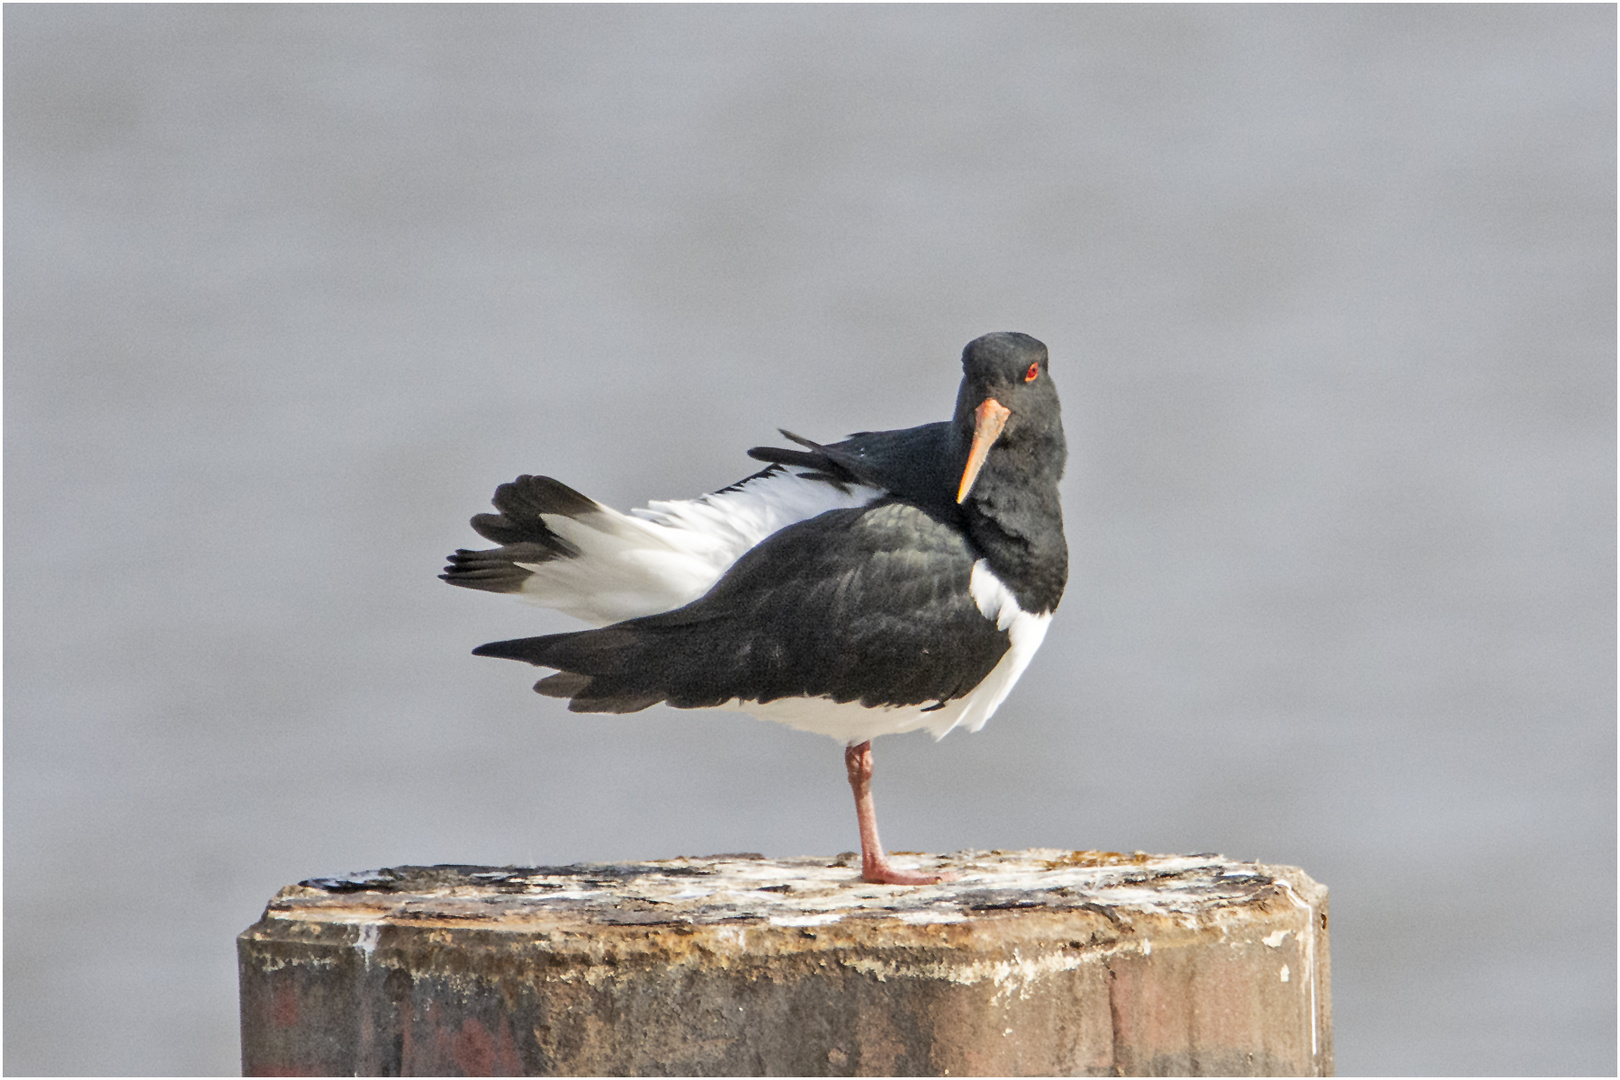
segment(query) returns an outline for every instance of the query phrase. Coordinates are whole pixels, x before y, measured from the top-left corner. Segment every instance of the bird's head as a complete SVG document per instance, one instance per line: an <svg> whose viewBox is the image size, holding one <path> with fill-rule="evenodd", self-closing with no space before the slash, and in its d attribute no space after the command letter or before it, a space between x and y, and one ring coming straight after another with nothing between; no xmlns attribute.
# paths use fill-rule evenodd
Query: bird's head
<svg viewBox="0 0 1620 1080"><path fill-rule="evenodd" d="M1011 458L1017 471L1054 466L1061 476L1065 450L1058 397L1049 373L1047 348L1041 341L1020 332L995 332L975 339L965 347L962 359L964 374L953 420L959 438L968 451L955 501L962 503L969 497L993 449L998 457Z"/></svg>

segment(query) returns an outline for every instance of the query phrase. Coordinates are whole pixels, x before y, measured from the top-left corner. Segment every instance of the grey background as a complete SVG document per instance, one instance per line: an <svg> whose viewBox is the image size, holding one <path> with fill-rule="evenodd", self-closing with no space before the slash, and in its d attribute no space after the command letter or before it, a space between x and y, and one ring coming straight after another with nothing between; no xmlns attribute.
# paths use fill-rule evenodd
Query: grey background
<svg viewBox="0 0 1620 1080"><path fill-rule="evenodd" d="M943 419L953 402L962 343L989 329L1024 329L1050 344L1073 454L1064 490L1074 576L1042 655L982 734L881 739L876 790L887 841L901 849L1052 846L1224 854L1300 865L1332 888L1336 1041L1343 1073L1615 1071L1615 14L1613 8L7 7L5 28L5 1068L11 1072L227 1072L237 1066L233 940L280 885L308 876L408 862L550 862L724 852L833 853L856 845L838 746L747 718L670 712L582 719L529 692L528 670L467 655L479 642L565 627L565 619L433 579L499 481L543 470L619 507L714 489L752 470L742 451L785 426L816 438Z"/></svg>

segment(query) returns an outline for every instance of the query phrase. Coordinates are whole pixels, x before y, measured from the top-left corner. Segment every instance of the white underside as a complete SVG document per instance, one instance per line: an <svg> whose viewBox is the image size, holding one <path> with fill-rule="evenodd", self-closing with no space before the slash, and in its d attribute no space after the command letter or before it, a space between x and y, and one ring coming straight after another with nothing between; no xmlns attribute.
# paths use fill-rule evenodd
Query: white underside
<svg viewBox="0 0 1620 1080"><path fill-rule="evenodd" d="M856 702L840 703L827 698L786 698L764 703L734 699L719 708L738 711L804 731L825 735L853 745L878 736L927 729L937 740L959 725L971 732L979 731L1008 695L1044 639L1052 613L1032 614L1021 610L1012 594L981 559L974 566L970 587L981 612L1009 634L1010 647L992 671L971 693L932 709L927 705L868 708Z"/></svg>
<svg viewBox="0 0 1620 1080"><path fill-rule="evenodd" d="M733 489L688 500L656 501L625 514L607 507L577 517L541 515L549 529L579 549L580 556L520 565L532 572L517 595L520 599L555 609L597 626L675 609L703 596L742 554L776 531L830 510L863 506L884 494L877 489L860 485L837 486L786 470L753 479Z"/></svg>

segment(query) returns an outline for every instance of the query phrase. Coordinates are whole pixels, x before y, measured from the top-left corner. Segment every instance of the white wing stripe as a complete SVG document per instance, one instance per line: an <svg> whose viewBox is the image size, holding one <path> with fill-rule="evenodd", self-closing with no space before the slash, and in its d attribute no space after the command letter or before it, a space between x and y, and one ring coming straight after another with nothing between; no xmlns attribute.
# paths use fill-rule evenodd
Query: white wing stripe
<svg viewBox="0 0 1620 1080"><path fill-rule="evenodd" d="M607 507L577 517L542 515L548 528L581 551L579 556L521 565L532 572L517 596L599 625L669 610L701 597L744 552L783 527L834 509L863 506L884 494L877 489L860 485L839 486L786 470L775 470L728 489L689 500L659 500L626 515Z"/></svg>

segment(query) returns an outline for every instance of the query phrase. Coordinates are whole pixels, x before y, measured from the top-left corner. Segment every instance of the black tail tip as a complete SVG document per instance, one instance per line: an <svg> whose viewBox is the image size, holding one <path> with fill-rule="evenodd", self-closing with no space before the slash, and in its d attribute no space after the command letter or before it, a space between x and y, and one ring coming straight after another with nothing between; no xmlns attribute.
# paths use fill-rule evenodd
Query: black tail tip
<svg viewBox="0 0 1620 1080"><path fill-rule="evenodd" d="M472 655L478 656L522 660L527 659L520 647L526 643L522 638L518 640L493 642L481 645L472 650Z"/></svg>

